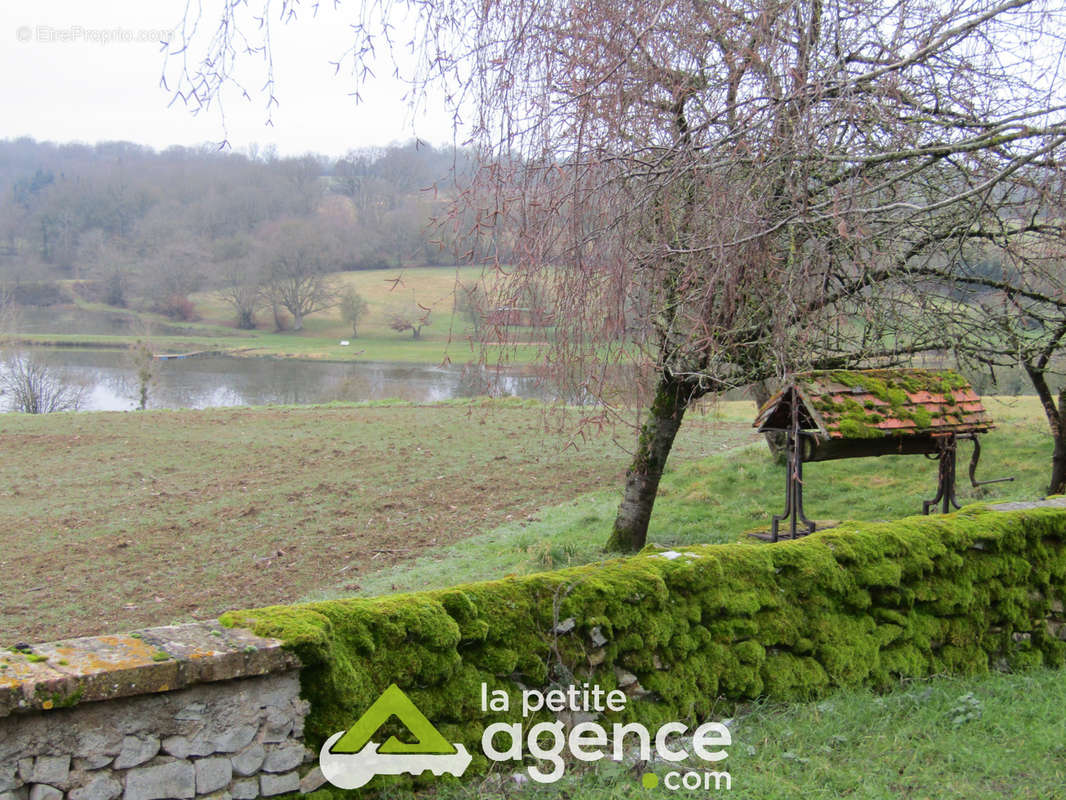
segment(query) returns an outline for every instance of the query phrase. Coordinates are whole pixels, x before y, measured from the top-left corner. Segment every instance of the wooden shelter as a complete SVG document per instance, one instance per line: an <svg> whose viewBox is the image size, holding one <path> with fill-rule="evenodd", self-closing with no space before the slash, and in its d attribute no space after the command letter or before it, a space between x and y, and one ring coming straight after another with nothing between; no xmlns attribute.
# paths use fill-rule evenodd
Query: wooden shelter
<svg viewBox="0 0 1066 800"><path fill-rule="evenodd" d="M821 371L797 374L761 408L754 425L761 432L780 432L787 435L788 461L785 511L772 519L771 539L777 541L779 521L789 518L791 535L794 539L800 522L806 527L805 533L813 532L816 524L805 516L802 501L802 465L806 462L896 454L924 454L939 460L938 492L934 498L923 502L923 514L940 502L945 513L958 505L955 498L956 445L959 439L969 439L975 444L969 477L974 486L998 481L977 482L974 476L980 453L977 436L995 427L972 387L963 377L949 370L882 369L859 371Z"/></svg>

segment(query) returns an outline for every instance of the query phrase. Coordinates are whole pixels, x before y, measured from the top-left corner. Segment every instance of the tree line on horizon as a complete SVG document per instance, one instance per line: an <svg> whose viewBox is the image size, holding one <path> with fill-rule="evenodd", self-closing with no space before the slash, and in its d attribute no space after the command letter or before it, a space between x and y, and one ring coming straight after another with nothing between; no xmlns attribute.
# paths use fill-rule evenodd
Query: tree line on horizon
<svg viewBox="0 0 1066 800"><path fill-rule="evenodd" d="M220 152L213 148L172 147L162 151L127 142L54 144L25 138L0 142L0 281L14 288L17 300L33 305L57 302L56 280L83 281L91 299L122 307L133 302L176 319L189 319L194 313L189 294L216 290L233 308L236 325L254 328L253 299L278 311L293 284L336 271L455 264L457 249L470 250L460 226L436 224L472 167L471 153L416 142L352 151L337 160L313 154L281 158L271 149L249 148L248 153Z"/></svg>

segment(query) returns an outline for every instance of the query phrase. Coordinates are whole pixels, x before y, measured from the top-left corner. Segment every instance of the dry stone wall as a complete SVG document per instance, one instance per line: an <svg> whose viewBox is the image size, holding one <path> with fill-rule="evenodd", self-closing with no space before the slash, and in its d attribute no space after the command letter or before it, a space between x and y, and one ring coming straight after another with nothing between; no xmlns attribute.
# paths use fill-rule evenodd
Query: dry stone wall
<svg viewBox="0 0 1066 800"><path fill-rule="evenodd" d="M35 646L0 658L0 800L149 800L207 798L249 800L301 791L301 773L314 756L302 742L307 703L300 698L299 663L275 641L208 623L145 630L126 636L93 637Z"/></svg>

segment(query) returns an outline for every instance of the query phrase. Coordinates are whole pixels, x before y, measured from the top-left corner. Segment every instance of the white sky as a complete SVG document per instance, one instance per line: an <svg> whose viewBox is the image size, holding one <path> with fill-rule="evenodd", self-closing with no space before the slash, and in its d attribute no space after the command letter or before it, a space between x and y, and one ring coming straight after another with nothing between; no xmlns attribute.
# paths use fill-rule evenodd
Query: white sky
<svg viewBox="0 0 1066 800"><path fill-rule="evenodd" d="M254 93L250 104L235 94L227 97L225 129L215 110L195 117L178 102L168 108L172 97L159 86L164 54L153 31L171 29L181 20L186 0L37 0L33 3L5 2L0 7L0 140L27 136L56 142L126 140L162 149L170 145L195 145L227 138L234 150L243 152L250 143L275 144L281 156L315 152L337 157L350 149L420 138L435 145L452 142L451 118L443 109L415 114L401 98L405 87L391 79L388 64L377 70L378 78L363 91L360 105L348 94L353 87L329 64L346 48L347 22L325 2L316 20L306 14L296 23L272 26L278 106L273 115L273 127L266 127L266 98ZM102 41L117 29L130 41ZM262 86L262 76L248 79L249 90Z"/></svg>

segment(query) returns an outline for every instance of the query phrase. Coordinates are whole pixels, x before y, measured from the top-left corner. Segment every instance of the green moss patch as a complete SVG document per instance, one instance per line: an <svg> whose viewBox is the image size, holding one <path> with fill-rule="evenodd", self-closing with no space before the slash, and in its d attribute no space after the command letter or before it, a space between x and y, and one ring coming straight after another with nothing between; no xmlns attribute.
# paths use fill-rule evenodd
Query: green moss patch
<svg viewBox="0 0 1066 800"><path fill-rule="evenodd" d="M837 430L847 438L870 438L899 434L898 430L887 431L877 428L877 424L889 419L913 422L917 430L929 430L932 426L933 416L927 408L911 401L910 396L920 391L942 396L943 417L956 425L961 421L952 416L956 402L952 392L970 389L970 384L958 373L948 370L899 369L901 370L817 371L797 376L811 396L813 405L823 417L828 428ZM833 397L840 392L834 386L847 388L861 393L858 399Z"/></svg>

